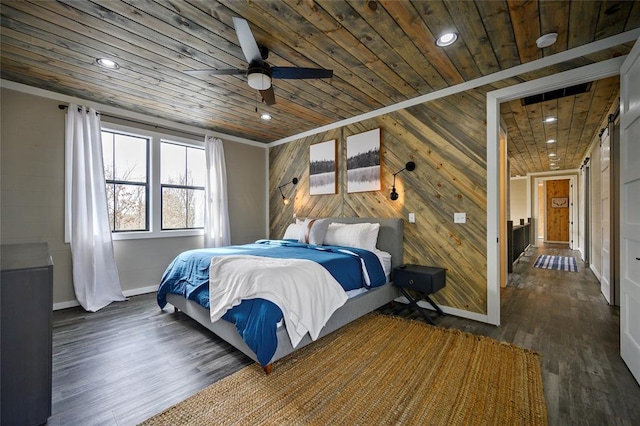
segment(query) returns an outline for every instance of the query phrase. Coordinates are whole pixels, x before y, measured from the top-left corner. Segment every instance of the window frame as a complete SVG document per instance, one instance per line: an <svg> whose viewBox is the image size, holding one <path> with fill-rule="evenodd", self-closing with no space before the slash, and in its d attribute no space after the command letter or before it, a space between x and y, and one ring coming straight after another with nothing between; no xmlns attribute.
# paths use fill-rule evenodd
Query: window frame
<svg viewBox="0 0 640 426"><path fill-rule="evenodd" d="M112 235L129 232L133 233L146 232L150 231L150 195L151 191L150 174L150 153L152 141L150 137L138 135L128 132L113 130L107 130L103 125L100 132L106 132L144 139L147 141L146 146L146 178L145 183L140 183L133 181L129 181L114 179L105 179L105 184L136 186L141 186L145 188L145 203L146 207L145 212L145 229L129 230L112 230ZM114 168L115 168L115 159L112 159Z"/></svg>
<svg viewBox="0 0 640 426"><path fill-rule="evenodd" d="M204 236L204 228L170 230L161 230L161 201L162 197L160 180L161 142L167 142L204 149L204 135L202 141L164 133L114 123L103 120L101 124L101 130L128 134L132 136L148 138L150 142L148 164L149 175L148 180L148 231L115 231L111 233L113 241L124 240L200 236Z"/></svg>
<svg viewBox="0 0 640 426"><path fill-rule="evenodd" d="M203 196L206 200L206 190L204 184L203 186L171 184L163 184L161 178L159 183L160 187L159 193L160 199L160 231L172 231L195 230L203 230L204 226L201 228L179 228L167 229L163 228L162 217L164 205L163 204L162 192L164 188L190 190L203 190ZM204 147L198 147L191 144L186 144L164 138L160 140L160 148L163 143L177 145L187 148L184 153L187 154L189 148L194 149L198 149L204 152ZM185 166L188 166L187 160L189 156L185 156ZM160 164L161 162L161 156L160 158ZM188 210L187 212L186 211L188 217Z"/></svg>

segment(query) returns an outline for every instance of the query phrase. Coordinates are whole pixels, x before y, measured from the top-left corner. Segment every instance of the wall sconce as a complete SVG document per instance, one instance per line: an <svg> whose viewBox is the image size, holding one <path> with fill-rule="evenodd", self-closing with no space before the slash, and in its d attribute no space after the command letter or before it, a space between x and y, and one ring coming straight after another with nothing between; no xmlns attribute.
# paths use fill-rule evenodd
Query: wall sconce
<svg viewBox="0 0 640 426"><path fill-rule="evenodd" d="M292 184L296 185L298 182L298 178L296 177L294 177L291 182L288 182L284 184L279 186L278 188L280 192L282 197L283 203L285 206L290 204L290 199L286 197L285 196L283 193L281 188L290 184Z"/></svg>
<svg viewBox="0 0 640 426"><path fill-rule="evenodd" d="M409 171L413 171L415 168L415 163L412 161L406 163L405 168L404 168L393 174L393 183L392 190L390 194L390 199L394 201L398 199L399 195L396 191L395 184L396 175L405 170Z"/></svg>

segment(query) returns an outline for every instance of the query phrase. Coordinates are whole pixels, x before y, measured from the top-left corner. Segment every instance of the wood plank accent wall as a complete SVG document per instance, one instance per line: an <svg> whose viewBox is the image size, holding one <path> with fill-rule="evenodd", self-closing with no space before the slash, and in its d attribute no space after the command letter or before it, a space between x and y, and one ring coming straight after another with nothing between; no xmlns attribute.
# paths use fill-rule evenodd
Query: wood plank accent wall
<svg viewBox="0 0 640 426"><path fill-rule="evenodd" d="M433 297L441 305L486 315L487 276L486 271L486 93L498 87L492 85L450 96L292 142L270 148L270 238L281 238L287 226L295 218L336 216L381 217L401 217L407 219L410 212L416 213L416 224L404 223L404 262L440 266L447 269L447 286ZM346 193L346 137L381 127L381 191ZM338 192L334 195L309 196L309 146L331 139L337 140ZM415 161L416 169L412 172L405 171L397 175L396 187L400 197L395 202L389 199L394 173L403 168L408 161ZM290 185L284 188L286 195L294 200L288 207L283 205L277 187L289 181L298 176L299 182L295 189ZM454 212L466 212L467 224L453 224Z"/></svg>

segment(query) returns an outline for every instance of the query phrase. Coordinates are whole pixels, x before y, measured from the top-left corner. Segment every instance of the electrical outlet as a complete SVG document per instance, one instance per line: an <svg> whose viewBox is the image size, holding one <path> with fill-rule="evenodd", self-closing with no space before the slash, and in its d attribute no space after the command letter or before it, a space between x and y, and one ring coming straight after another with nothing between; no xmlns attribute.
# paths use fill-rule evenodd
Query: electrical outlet
<svg viewBox="0 0 640 426"><path fill-rule="evenodd" d="M466 213L454 213L454 223L466 223Z"/></svg>
<svg viewBox="0 0 640 426"><path fill-rule="evenodd" d="M415 213L409 213L408 216L409 223L415 223L416 219L415 217Z"/></svg>

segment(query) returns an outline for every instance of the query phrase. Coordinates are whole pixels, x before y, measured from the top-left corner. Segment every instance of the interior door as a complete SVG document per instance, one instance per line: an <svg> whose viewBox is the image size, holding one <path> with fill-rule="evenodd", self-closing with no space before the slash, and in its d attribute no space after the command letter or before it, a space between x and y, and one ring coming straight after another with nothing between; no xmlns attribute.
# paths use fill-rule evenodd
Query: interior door
<svg viewBox="0 0 640 426"><path fill-rule="evenodd" d="M640 384L640 208L640 141L640 39L638 39L622 66L620 77L621 81L620 136L620 271L620 324L621 356L638 382Z"/></svg>
<svg viewBox="0 0 640 426"><path fill-rule="evenodd" d="M570 197L570 183L568 179L563 179L559 180L548 180L546 183L546 237L547 242L564 243L568 243L569 239L570 231L569 227L570 223L570 211L569 207Z"/></svg>
<svg viewBox="0 0 640 426"><path fill-rule="evenodd" d="M611 295L612 290L611 285L611 223L610 219L611 215L611 210L610 185L611 181L610 138L609 129L607 126L601 136L600 154L601 184L600 198L601 214L601 271L600 277L601 291L608 303L612 304L613 299Z"/></svg>
<svg viewBox="0 0 640 426"><path fill-rule="evenodd" d="M591 201L590 196L591 192L590 185L590 163L587 163L584 168L583 173L583 192L581 212L583 212L584 224L583 222L582 230L584 237L583 251L584 261L588 266L591 261L590 259L591 237L591 225L590 208L589 208Z"/></svg>

